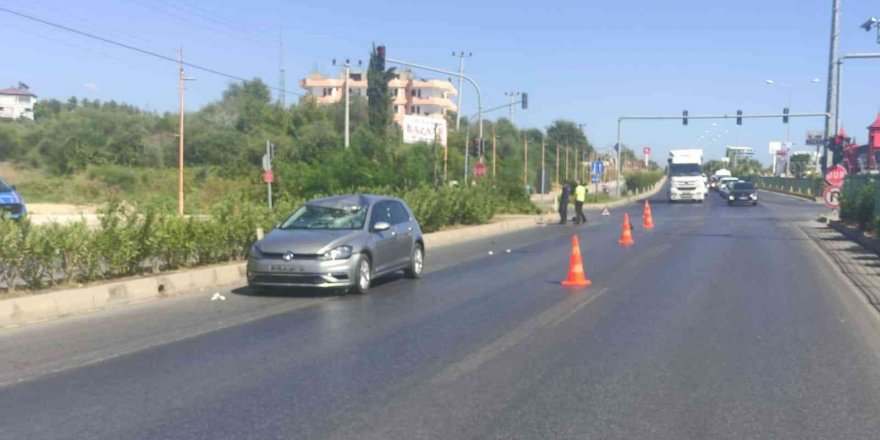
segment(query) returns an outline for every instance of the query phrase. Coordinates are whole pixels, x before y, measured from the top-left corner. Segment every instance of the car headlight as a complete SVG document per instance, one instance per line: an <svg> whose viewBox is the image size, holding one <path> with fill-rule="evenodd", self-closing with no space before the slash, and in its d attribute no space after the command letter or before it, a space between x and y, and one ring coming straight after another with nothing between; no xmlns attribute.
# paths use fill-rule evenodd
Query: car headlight
<svg viewBox="0 0 880 440"><path fill-rule="evenodd" d="M263 256L263 254L257 245L258 244L254 244L251 248L250 253L250 257L256 259L261 259Z"/></svg>
<svg viewBox="0 0 880 440"><path fill-rule="evenodd" d="M732 195L731 194L728 198L728 200L732 201L733 200L736 198Z"/></svg>
<svg viewBox="0 0 880 440"><path fill-rule="evenodd" d="M752 193L751 195L750 193L750 198L753 199L757 199L757 195L756 193Z"/></svg>
<svg viewBox="0 0 880 440"><path fill-rule="evenodd" d="M352 254L352 246L345 245L330 250L326 252L319 257L319 260L340 260L350 258Z"/></svg>

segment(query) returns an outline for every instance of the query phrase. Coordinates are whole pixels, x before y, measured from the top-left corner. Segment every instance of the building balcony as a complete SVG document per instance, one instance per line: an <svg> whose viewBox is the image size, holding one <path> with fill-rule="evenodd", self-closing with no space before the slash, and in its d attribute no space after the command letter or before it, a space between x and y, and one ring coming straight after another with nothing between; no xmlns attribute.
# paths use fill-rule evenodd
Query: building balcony
<svg viewBox="0 0 880 440"><path fill-rule="evenodd" d="M425 106L434 106L445 109L448 111L456 111L457 107L450 99L438 97L430 97L424 98L416 97L412 97L411 100L410 105Z"/></svg>

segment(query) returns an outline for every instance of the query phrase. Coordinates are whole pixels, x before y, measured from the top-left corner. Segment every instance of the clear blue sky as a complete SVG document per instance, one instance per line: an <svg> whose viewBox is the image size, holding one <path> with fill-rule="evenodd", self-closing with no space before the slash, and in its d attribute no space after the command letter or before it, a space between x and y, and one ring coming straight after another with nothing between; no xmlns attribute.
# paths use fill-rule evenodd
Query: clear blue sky
<svg viewBox="0 0 880 440"><path fill-rule="evenodd" d="M787 89L764 85L766 78L794 85L792 112L824 111L831 0L654 1L650 0L524 2L456 0L422 3L379 0L369 1L334 0L297 5L279 0L228 1L166 0L86 0L74 2L0 0L0 5L171 56L183 45L187 60L244 77L259 76L273 86L278 84L278 33L286 32L287 89L299 91L298 80L316 68L325 73L335 73L331 58L367 59L371 42L385 43L390 57L457 70L453 50L473 51L474 56L466 60L466 72L481 84L486 108L506 102L505 90L528 91L531 109L516 115L517 124L543 127L559 117L587 124L588 135L600 148L614 144L618 115L701 113L780 112L787 100ZM0 85L26 81L41 98L76 96L126 102L160 111L177 108L177 73L174 65L1 13L0 22L7 38L0 67ZM725 143L750 145L765 162L768 141L786 137L782 121L747 121L738 131L734 122L692 122L685 128L678 122L642 122L625 125L623 142L634 147L651 146L656 155L665 155L668 148L690 147L705 129L722 138L705 148L709 157L720 157ZM877 75L880 59L849 62L845 78L842 112L845 128L862 141L878 110ZM867 33L858 26L871 16L880 16L880 2L842 0L841 52L880 51L875 32ZM197 81L188 85L188 109L192 110L219 97L229 80L191 69ZM791 127L792 138L800 148L806 130L822 128L822 120L794 120ZM465 86L463 108L465 115L476 111L475 91Z"/></svg>

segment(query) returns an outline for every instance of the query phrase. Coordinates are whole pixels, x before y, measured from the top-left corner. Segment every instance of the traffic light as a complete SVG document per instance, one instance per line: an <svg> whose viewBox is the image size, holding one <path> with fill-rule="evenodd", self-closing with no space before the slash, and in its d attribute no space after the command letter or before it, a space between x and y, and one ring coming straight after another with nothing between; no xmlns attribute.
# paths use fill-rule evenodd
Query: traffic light
<svg viewBox="0 0 880 440"><path fill-rule="evenodd" d="M381 46L376 47L376 52L379 58L378 63L379 63L378 68L383 71L385 70L386 51L386 47L383 45L379 45Z"/></svg>
<svg viewBox="0 0 880 440"><path fill-rule="evenodd" d="M788 124L789 122L789 107L788 109L787 107L783 109L783 122L784 124Z"/></svg>
<svg viewBox="0 0 880 440"><path fill-rule="evenodd" d="M688 112L687 110L683 110L682 115L682 124L683 126L687 126L688 124Z"/></svg>
<svg viewBox="0 0 880 440"><path fill-rule="evenodd" d="M742 110L737 110L737 113L736 124L741 126L742 124Z"/></svg>
<svg viewBox="0 0 880 440"><path fill-rule="evenodd" d="M522 96L521 103L521 108L524 110L528 109L528 93L523 92L521 96Z"/></svg>

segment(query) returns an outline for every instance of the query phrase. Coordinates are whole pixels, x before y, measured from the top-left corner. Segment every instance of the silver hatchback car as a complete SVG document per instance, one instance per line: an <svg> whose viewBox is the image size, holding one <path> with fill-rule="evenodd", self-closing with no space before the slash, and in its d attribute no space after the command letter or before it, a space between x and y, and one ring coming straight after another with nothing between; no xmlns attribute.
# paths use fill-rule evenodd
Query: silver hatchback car
<svg viewBox="0 0 880 440"><path fill-rule="evenodd" d="M425 254L424 243L420 227L408 206L401 199L372 195L344 195L313 200L298 209L252 246L247 265L247 280L250 287L307 287L345 289L357 293L367 292L374 278L401 270L410 278L419 278L423 270Z"/></svg>

